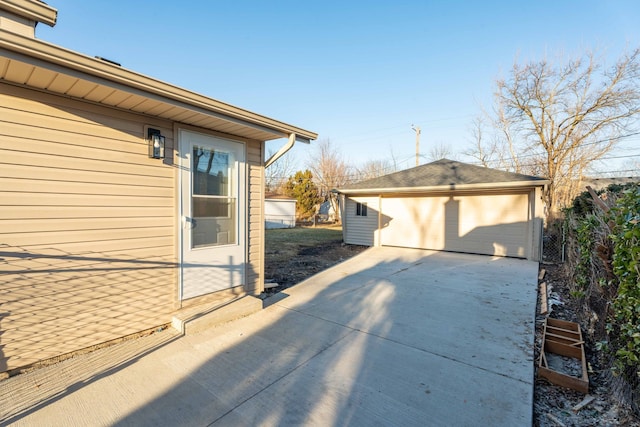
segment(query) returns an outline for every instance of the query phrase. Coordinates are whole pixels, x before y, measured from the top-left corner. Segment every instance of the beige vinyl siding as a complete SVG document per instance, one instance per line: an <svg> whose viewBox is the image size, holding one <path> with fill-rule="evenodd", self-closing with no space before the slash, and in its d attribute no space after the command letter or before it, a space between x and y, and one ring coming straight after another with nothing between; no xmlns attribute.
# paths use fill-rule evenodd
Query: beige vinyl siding
<svg viewBox="0 0 640 427"><path fill-rule="evenodd" d="M260 294L263 290L263 283L261 279L263 276L263 243L264 239L263 196L263 191L264 187L263 183L262 150L261 143L255 141L247 143L247 162L249 179L248 184L249 189L248 200L248 258L247 269L245 274L246 280L246 291L251 294Z"/></svg>
<svg viewBox="0 0 640 427"><path fill-rule="evenodd" d="M378 197L345 197L345 203L344 216L343 221L345 229L343 234L345 243L370 246L376 245L376 238L378 227ZM358 216L356 210L357 203L367 203L367 216Z"/></svg>
<svg viewBox="0 0 640 427"><path fill-rule="evenodd" d="M2 333L0 351L0 372L114 339L168 322L176 300L175 169L171 164L174 123L145 117L0 83L0 199L0 329ZM166 137L168 164L148 158L144 132L144 125L159 128Z"/></svg>
<svg viewBox="0 0 640 427"><path fill-rule="evenodd" d="M531 244L529 196L528 192L513 194L456 194L436 196L428 196L386 197L382 199L382 210L388 222L388 226L382 228L381 245L408 247L526 258L529 257Z"/></svg>

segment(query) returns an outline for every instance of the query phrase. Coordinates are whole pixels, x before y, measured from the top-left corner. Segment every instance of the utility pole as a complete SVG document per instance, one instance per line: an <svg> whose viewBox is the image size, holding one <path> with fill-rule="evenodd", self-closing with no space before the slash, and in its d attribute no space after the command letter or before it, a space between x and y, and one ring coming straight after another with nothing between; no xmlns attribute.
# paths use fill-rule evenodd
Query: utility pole
<svg viewBox="0 0 640 427"><path fill-rule="evenodd" d="M420 141L421 127L412 125L412 129L416 132L416 167L419 166L419 147Z"/></svg>

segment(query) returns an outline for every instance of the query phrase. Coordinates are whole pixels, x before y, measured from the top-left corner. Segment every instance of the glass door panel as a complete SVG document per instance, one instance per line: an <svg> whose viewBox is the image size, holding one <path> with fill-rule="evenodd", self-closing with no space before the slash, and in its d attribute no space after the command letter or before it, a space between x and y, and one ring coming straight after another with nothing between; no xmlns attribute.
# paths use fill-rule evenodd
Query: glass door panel
<svg viewBox="0 0 640 427"><path fill-rule="evenodd" d="M192 151L192 211L191 240L192 248L197 248L233 244L237 244L237 186L234 179L236 175L236 163L234 154L231 152L194 145Z"/></svg>

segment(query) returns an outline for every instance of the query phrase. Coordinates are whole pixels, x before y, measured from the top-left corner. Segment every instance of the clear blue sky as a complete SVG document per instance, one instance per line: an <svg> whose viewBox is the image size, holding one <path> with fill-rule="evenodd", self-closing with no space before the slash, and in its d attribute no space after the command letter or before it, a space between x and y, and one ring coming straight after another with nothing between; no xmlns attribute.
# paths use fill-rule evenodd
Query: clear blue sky
<svg viewBox="0 0 640 427"><path fill-rule="evenodd" d="M92 56L97 55L120 62L126 68L208 96L319 133L319 140L329 139L354 166L368 160L389 158L391 152L408 167L414 165L415 137L411 124L422 127L421 152L426 154L432 144L447 144L457 152L467 149L471 141L470 126L481 105L490 106L495 79L507 72L513 63L565 54L573 57L589 49L599 49L614 59L624 50L640 47L640 2L636 0L442 1L303 1L195 0L191 1L109 0L46 0L58 10L58 23L53 29L41 24L36 31L37 38ZM302 165L306 160L311 147L302 145L292 153ZM632 154L640 139L625 142L622 153Z"/></svg>

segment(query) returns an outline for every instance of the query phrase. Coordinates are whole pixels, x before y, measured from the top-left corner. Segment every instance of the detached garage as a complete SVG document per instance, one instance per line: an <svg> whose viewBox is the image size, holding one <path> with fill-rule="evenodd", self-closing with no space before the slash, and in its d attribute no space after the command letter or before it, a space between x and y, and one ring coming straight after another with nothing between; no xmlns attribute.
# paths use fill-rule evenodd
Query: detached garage
<svg viewBox="0 0 640 427"><path fill-rule="evenodd" d="M343 235L345 243L375 246L395 246L523 258L538 261L542 250L543 209L542 188L549 182L543 178L507 172L444 159L432 163L357 183L337 191L341 194L341 204L343 223Z"/></svg>

